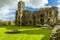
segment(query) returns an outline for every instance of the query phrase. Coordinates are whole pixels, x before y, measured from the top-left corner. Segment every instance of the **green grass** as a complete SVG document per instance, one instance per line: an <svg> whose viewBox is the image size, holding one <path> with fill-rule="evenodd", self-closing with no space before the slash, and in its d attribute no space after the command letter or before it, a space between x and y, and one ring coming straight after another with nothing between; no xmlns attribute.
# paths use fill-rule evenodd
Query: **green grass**
<svg viewBox="0 0 60 40"><path fill-rule="evenodd" d="M30 26L28 27L29 26L25 27L21 26L23 27L13 26L0 26L0 40L49 40L49 38L51 31L50 29L46 29L35 27ZM20 33L16 34L6 34L5 32L11 29L17 29L21 31Z"/></svg>

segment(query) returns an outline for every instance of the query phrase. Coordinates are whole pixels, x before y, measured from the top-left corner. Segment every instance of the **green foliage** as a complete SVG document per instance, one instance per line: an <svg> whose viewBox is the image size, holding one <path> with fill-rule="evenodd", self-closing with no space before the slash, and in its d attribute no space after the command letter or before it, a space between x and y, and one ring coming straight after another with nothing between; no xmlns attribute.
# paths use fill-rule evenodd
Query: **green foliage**
<svg viewBox="0 0 60 40"><path fill-rule="evenodd" d="M50 29L45 29L34 27L26 26L28 27L24 26L19 27L17 26L0 26L0 40L49 40L49 38L51 31ZM18 31L18 28L21 32L17 34L6 34L5 32L9 30L11 30L12 29L17 29Z"/></svg>

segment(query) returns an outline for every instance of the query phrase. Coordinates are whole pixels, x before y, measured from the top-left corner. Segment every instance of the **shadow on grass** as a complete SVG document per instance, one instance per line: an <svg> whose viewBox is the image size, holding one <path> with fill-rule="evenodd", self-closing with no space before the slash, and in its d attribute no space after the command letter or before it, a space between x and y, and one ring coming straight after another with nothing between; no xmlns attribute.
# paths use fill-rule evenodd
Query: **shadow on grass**
<svg viewBox="0 0 60 40"><path fill-rule="evenodd" d="M30 30L20 31L20 34L38 34L36 35L41 34L47 35L49 33L50 35L50 30L44 29L40 29L42 30Z"/></svg>
<svg viewBox="0 0 60 40"><path fill-rule="evenodd" d="M16 33L12 32L4 32L7 34L20 34L20 32L14 32Z"/></svg>
<svg viewBox="0 0 60 40"><path fill-rule="evenodd" d="M41 30L30 30L20 31L20 34L24 34L35 35L41 35L41 34L45 36L45 37L42 38L42 40L49 40L51 31L49 30L43 29Z"/></svg>

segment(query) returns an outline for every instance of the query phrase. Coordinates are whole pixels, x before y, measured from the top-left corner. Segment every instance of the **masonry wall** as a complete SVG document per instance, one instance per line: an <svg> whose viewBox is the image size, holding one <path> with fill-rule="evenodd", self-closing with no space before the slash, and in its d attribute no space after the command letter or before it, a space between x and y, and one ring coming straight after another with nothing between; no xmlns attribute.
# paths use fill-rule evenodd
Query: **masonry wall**
<svg viewBox="0 0 60 40"><path fill-rule="evenodd" d="M22 24L25 25L33 25L32 14L32 12L27 10L24 10L22 20Z"/></svg>

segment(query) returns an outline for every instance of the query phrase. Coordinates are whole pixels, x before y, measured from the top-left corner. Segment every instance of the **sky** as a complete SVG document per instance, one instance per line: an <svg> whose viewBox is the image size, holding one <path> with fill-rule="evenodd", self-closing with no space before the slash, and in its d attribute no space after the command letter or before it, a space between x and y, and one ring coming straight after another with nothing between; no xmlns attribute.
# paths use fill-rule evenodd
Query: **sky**
<svg viewBox="0 0 60 40"><path fill-rule="evenodd" d="M16 11L18 8L17 9L18 3L19 1L23 1L25 4L25 10L36 11L41 8L51 7L54 6L58 7L58 17L60 20L60 0L0 0L0 20L7 21L11 21L15 20L15 17Z"/></svg>

